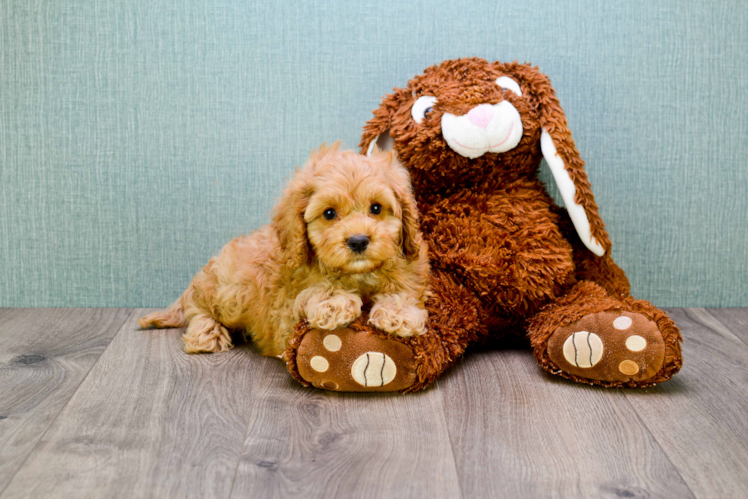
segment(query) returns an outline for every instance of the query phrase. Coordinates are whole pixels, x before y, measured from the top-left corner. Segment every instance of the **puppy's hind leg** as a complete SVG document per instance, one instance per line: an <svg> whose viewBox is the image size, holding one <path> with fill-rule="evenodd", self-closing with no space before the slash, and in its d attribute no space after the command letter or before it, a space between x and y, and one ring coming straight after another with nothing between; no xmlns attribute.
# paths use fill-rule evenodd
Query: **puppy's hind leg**
<svg viewBox="0 0 748 500"><path fill-rule="evenodd" d="M187 330L182 337L185 343L184 348L186 353L217 352L224 352L234 347L230 334L224 326L208 315L193 300L194 289L191 284L178 300L168 308L162 311L157 311L137 319L139 324L143 328L153 327L158 328L175 328L187 326Z"/></svg>
<svg viewBox="0 0 748 500"><path fill-rule="evenodd" d="M156 311L138 319L138 323L141 328L177 328L187 326L187 322L184 311L185 305L191 298L193 289L190 285L178 300L166 309L161 311Z"/></svg>
<svg viewBox="0 0 748 500"><path fill-rule="evenodd" d="M210 353L227 351L233 348L233 343L227 328L206 314L198 314L191 319L186 331L182 337L185 343L184 348L185 352L190 353Z"/></svg>

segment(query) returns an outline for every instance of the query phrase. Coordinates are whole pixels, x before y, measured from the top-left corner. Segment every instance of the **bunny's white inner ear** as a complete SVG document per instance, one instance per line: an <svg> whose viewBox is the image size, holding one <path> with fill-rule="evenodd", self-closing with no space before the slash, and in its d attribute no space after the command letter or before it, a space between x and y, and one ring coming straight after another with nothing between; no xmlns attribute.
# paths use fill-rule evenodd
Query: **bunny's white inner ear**
<svg viewBox="0 0 748 500"><path fill-rule="evenodd" d="M389 130L385 130L371 142L368 148L367 152L367 156L371 156L375 145L378 147L381 152L384 152L392 150L394 146L394 141L390 135Z"/></svg>
<svg viewBox="0 0 748 500"><path fill-rule="evenodd" d="M589 220L583 207L575 202L576 187L565 168L562 158L558 156L556 148L552 138L544 127L541 136L541 149L544 157L552 173L564 201L573 224L581 240L588 249L598 256L604 255L604 248L592 237Z"/></svg>

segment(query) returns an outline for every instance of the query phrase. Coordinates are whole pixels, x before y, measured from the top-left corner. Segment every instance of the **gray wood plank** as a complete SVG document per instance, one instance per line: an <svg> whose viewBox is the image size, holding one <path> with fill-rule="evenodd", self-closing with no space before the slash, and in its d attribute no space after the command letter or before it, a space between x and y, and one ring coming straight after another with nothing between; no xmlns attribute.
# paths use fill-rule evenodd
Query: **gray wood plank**
<svg viewBox="0 0 748 500"><path fill-rule="evenodd" d="M545 373L536 365L529 349L472 352L441 381L447 419L463 492L468 497L693 497L691 492L620 391L576 384Z"/></svg>
<svg viewBox="0 0 748 500"><path fill-rule="evenodd" d="M0 430L0 493L5 488L81 383L126 319L130 311L123 309L0 309Z"/></svg>
<svg viewBox="0 0 748 500"><path fill-rule="evenodd" d="M716 318L724 325L735 335L748 345L748 308L725 308L721 309L708 309L709 314Z"/></svg>
<svg viewBox="0 0 748 500"><path fill-rule="evenodd" d="M726 321L722 311L715 311L717 318L704 309L668 310L681 329L684 339L684 365L680 373L671 381L646 391L626 391L626 396L697 497L748 497L748 347L733 335L726 335L721 321Z"/></svg>
<svg viewBox="0 0 748 500"><path fill-rule="evenodd" d="M253 380L256 402L249 416L250 424L243 455L237 471L232 497L338 497L367 498L390 497L434 497L451 498L461 496L456 470L443 411L441 392L437 386L419 394L341 394L303 388L289 379L287 374L268 370Z"/></svg>
<svg viewBox="0 0 748 500"><path fill-rule="evenodd" d="M177 330L137 331L136 318L147 311L136 311L132 313L93 369L3 493L8 497L228 497L247 428L247 419L253 403L251 379L261 376L262 358L245 346L226 353L207 355L185 355ZM277 363L278 372L283 370L282 363Z"/></svg>
<svg viewBox="0 0 748 500"><path fill-rule="evenodd" d="M729 343L734 343L738 345L744 344L739 335L738 335L722 321L709 311L703 308L691 308L687 309L683 309L687 314L689 316L695 319L704 327L705 327L713 334L719 335ZM716 311L727 311L722 309L715 310Z"/></svg>
<svg viewBox="0 0 748 500"><path fill-rule="evenodd" d="M472 353L433 389L416 395L367 395L327 393L299 387L276 360L261 357L245 345L225 355L184 356L178 331L137 332L134 320L145 311L135 311L106 348L128 310L0 310L0 417L0 460L0 486L10 483L1 496L169 497L174 496L332 497L585 496L748 496L748 347L744 341L747 310L671 310L684 335L685 366L673 381L645 390L607 390L574 384L540 372L527 349Z"/></svg>

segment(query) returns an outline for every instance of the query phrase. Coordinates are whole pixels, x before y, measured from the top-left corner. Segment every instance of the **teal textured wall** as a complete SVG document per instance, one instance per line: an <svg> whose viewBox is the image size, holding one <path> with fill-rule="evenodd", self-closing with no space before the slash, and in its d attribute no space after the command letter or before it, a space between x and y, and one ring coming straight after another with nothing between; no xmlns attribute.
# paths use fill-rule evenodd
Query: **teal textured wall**
<svg viewBox="0 0 748 500"><path fill-rule="evenodd" d="M382 95L428 66L450 57L479 56L492 60L533 62L551 77L568 118L614 244L614 256L630 277L635 294L664 306L748 306L748 1L506 1L252 2L237 0L36 1L4 0L0 4L0 294L1 306L163 306L176 298L194 273L233 236L262 226L288 175L320 142L341 139L350 146L357 145L361 128Z"/></svg>

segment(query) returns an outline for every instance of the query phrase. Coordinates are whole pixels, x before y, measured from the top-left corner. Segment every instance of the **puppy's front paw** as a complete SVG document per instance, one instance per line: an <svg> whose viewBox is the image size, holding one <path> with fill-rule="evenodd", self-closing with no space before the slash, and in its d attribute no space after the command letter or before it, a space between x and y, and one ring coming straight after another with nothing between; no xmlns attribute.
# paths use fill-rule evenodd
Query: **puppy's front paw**
<svg viewBox="0 0 748 500"><path fill-rule="evenodd" d="M198 315L191 320L186 331L182 337L184 341L184 348L185 352L190 354L199 353L207 353L224 352L233 348L233 343L230 335L227 329L222 325L213 319L205 315Z"/></svg>
<svg viewBox="0 0 748 500"><path fill-rule="evenodd" d="M404 337L409 337L415 335L421 335L426 333L426 322L428 315L426 310L418 306L416 301L405 296L399 295L389 295L381 297L377 300L372 308L369 319L370 324L388 333Z"/></svg>
<svg viewBox="0 0 748 500"><path fill-rule="evenodd" d="M310 325L316 328L327 330L333 330L342 327L347 326L361 315L362 299L356 295L344 292L337 292L330 295L313 297L309 299L306 305L305 315Z"/></svg>

